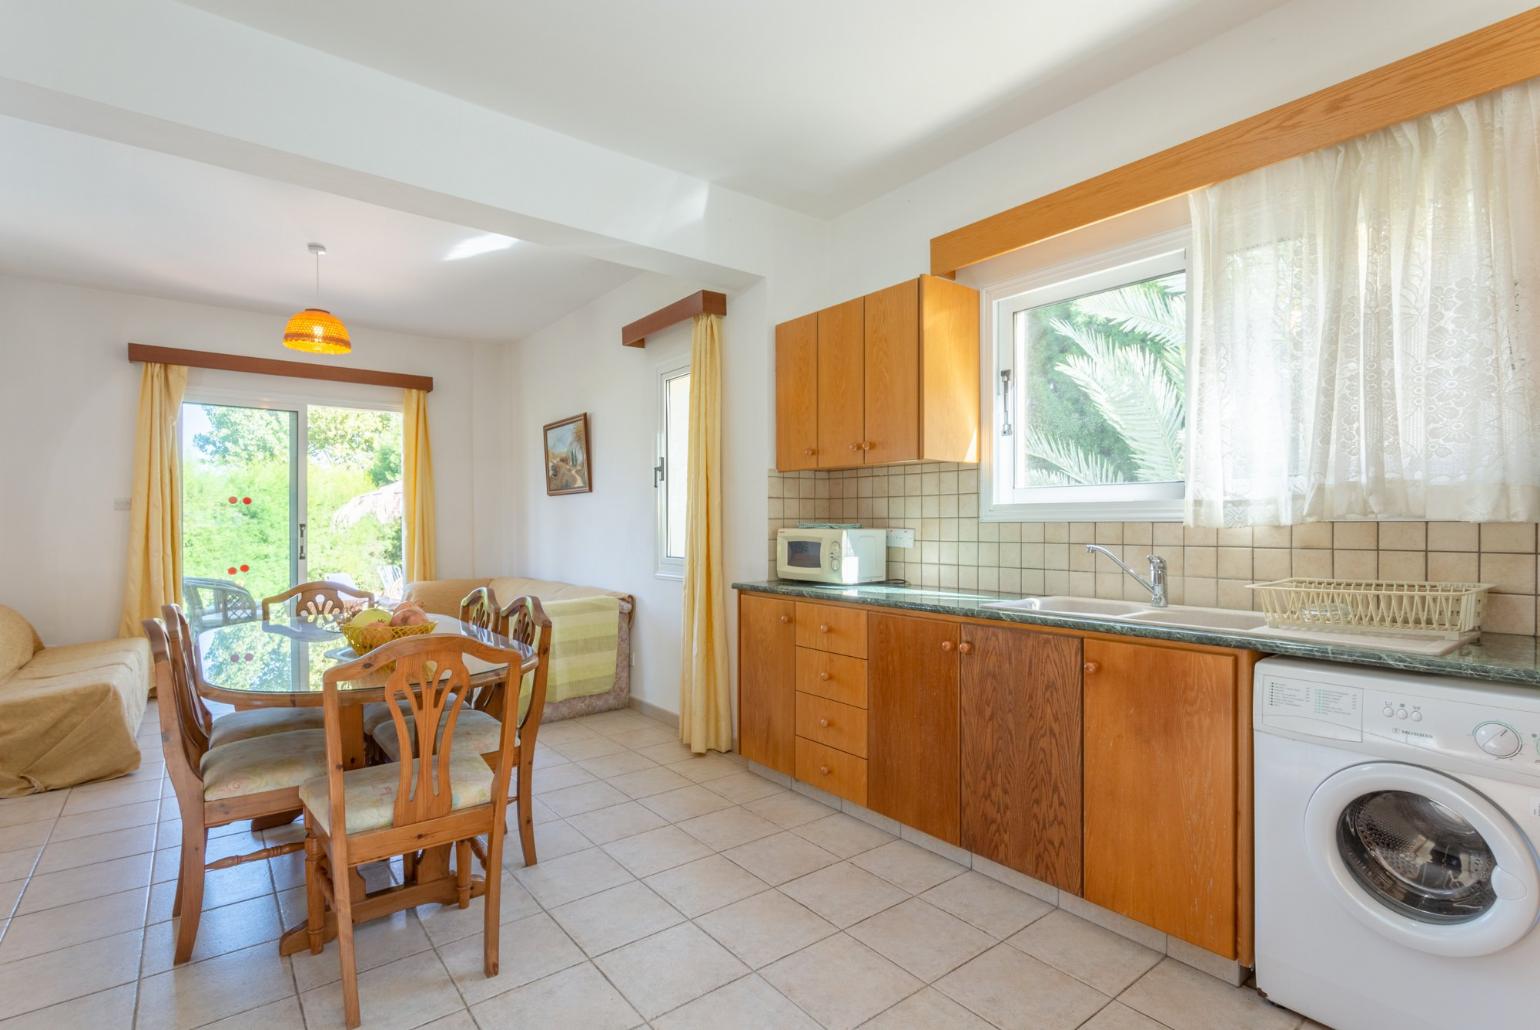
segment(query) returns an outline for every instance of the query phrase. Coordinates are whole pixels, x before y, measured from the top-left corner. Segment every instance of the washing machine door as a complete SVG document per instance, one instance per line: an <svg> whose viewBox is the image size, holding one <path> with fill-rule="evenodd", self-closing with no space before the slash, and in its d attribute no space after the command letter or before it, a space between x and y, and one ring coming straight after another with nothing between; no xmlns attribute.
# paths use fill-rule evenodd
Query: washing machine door
<svg viewBox="0 0 1540 1030"><path fill-rule="evenodd" d="M1333 896L1364 925L1397 943L1439 956L1466 957L1495 953L1518 941L1534 928L1540 909L1540 874L1533 849L1519 828L1482 794L1443 773L1402 763L1372 762L1341 770L1319 785L1307 806L1305 821L1307 853Z"/></svg>

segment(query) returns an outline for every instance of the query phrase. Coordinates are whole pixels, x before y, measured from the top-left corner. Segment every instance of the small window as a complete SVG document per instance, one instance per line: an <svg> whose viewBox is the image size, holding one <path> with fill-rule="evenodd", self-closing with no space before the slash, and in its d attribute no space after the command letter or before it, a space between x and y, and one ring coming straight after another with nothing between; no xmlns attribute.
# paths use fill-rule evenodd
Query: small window
<svg viewBox="0 0 1540 1030"><path fill-rule="evenodd" d="M690 366L686 364L667 368L659 372L659 422L656 465L653 471L657 497L657 576L682 580L686 537L688 448L689 444L689 418Z"/></svg>
<svg viewBox="0 0 1540 1030"><path fill-rule="evenodd" d="M1163 252L1076 274L1071 269L1003 297L993 304L995 343L994 431L984 517L1057 520L1154 520L1180 517L1184 486L1187 338L1186 253L1172 250L1168 239Z"/></svg>

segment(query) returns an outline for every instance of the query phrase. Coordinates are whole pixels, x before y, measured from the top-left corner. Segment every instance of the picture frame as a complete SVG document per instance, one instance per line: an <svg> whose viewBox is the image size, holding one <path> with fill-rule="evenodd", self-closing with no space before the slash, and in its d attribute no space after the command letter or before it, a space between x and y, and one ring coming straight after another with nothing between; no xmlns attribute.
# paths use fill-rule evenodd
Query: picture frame
<svg viewBox="0 0 1540 1030"><path fill-rule="evenodd" d="M592 468L588 413L584 412L543 426L544 464L547 495L552 496L592 492Z"/></svg>

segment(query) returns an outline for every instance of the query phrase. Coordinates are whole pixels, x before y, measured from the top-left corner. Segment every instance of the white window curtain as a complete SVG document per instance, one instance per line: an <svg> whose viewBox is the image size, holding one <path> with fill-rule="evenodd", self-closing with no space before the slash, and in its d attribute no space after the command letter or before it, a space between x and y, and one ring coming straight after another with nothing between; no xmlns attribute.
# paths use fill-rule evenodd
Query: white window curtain
<svg viewBox="0 0 1540 1030"><path fill-rule="evenodd" d="M1187 522L1204 526L1268 525L1359 517L1479 521L1540 520L1540 80L1532 80L1360 138L1230 180L1191 195L1193 233Z"/></svg>

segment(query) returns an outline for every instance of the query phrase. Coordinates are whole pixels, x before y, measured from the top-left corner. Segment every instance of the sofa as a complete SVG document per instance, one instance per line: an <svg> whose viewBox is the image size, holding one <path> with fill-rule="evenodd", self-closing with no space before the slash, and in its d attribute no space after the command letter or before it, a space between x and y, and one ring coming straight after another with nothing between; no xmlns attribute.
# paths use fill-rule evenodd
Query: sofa
<svg viewBox="0 0 1540 1030"><path fill-rule="evenodd" d="M31 624L14 609L0 605L0 797L14 797L129 773L140 765L140 751L136 739L146 708L151 681L151 659L147 641L139 637L45 648Z"/></svg>
<svg viewBox="0 0 1540 1030"><path fill-rule="evenodd" d="M499 603L505 606L518 596L531 595L539 598L552 622L552 649L547 704L541 721L547 722L629 706L633 596L621 592L560 582L514 577L426 580L409 584L404 599L416 601L428 612L457 617L461 600L475 588L489 586Z"/></svg>

